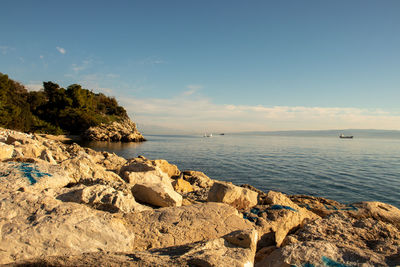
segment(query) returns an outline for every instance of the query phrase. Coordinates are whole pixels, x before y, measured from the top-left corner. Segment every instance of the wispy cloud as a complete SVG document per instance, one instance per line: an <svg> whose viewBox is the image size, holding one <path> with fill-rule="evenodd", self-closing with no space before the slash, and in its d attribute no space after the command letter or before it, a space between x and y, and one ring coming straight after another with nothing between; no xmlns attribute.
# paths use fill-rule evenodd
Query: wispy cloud
<svg viewBox="0 0 400 267"><path fill-rule="evenodd" d="M41 82L37 81L30 81L28 85L27 83L25 86L26 87L28 91L39 91L39 90L43 89L43 84Z"/></svg>
<svg viewBox="0 0 400 267"><path fill-rule="evenodd" d="M204 87L202 85L198 85L192 84L194 85L189 85L185 88L187 88L187 90L183 92L184 97L185 96L189 96L194 94L198 91Z"/></svg>
<svg viewBox="0 0 400 267"><path fill-rule="evenodd" d="M85 75L81 75L80 80L77 82L82 85L82 87L93 90L97 93L98 91L107 95L111 95L113 92L114 91L110 88L105 87L101 85L101 83L103 80L104 75L98 74L89 74Z"/></svg>
<svg viewBox="0 0 400 267"><path fill-rule="evenodd" d="M154 65L163 64L167 63L167 62L155 56L151 56L149 57L148 57L144 59L138 61L138 64L143 65Z"/></svg>
<svg viewBox="0 0 400 267"><path fill-rule="evenodd" d="M72 64L72 66L71 67L74 72L77 73L90 67L90 66L92 62L92 60L84 60L79 64Z"/></svg>
<svg viewBox="0 0 400 267"><path fill-rule="evenodd" d="M0 50L1 54L5 55L9 53L11 51L15 50L15 48L7 46L0 46Z"/></svg>
<svg viewBox="0 0 400 267"><path fill-rule="evenodd" d="M254 106L246 105L221 105L215 104L209 99L188 94L168 99L153 98L141 99L120 99L120 101L137 122L145 124L149 122L155 126L179 129L183 131L202 132L206 131L225 132L252 131L297 130L318 130L351 128L370 129L400 129L400 114L391 112L381 109L371 109L331 107L277 106L270 107L259 105Z"/></svg>
<svg viewBox="0 0 400 267"><path fill-rule="evenodd" d="M120 76L120 75L112 73L108 73L106 76L106 77L114 79L115 78L119 78Z"/></svg>
<svg viewBox="0 0 400 267"><path fill-rule="evenodd" d="M62 54L66 54L66 49L65 49L61 47L57 46L56 49Z"/></svg>

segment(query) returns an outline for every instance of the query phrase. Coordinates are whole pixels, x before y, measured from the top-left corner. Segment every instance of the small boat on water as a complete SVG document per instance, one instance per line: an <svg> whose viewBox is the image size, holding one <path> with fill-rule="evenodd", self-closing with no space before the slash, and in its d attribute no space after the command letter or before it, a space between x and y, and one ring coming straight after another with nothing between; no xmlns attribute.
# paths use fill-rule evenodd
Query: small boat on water
<svg viewBox="0 0 400 267"><path fill-rule="evenodd" d="M347 135L347 136L343 134L341 134L340 133L339 138L346 139L351 139L354 137L352 136Z"/></svg>
<svg viewBox="0 0 400 267"><path fill-rule="evenodd" d="M212 137L212 133L209 134L205 133L203 137Z"/></svg>

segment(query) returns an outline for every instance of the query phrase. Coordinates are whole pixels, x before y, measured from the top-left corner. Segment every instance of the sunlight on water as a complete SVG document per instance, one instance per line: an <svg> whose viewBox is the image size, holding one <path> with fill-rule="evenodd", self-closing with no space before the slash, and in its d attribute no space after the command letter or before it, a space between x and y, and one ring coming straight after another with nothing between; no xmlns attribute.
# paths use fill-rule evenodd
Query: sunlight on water
<svg viewBox="0 0 400 267"><path fill-rule="evenodd" d="M295 137L273 136L234 136L226 135L209 138L205 138L198 136L147 136L149 141L141 144L133 144L91 143L90 146L98 150L108 150L126 158L130 158L142 155L151 159L165 159L176 165L182 170L197 170L202 171L214 179L230 181L236 184L248 183L264 191L275 190L290 194L307 194L324 197L347 203L359 201L380 201L392 204L400 208L400 139L374 139L370 138L347 140L330 137Z"/></svg>

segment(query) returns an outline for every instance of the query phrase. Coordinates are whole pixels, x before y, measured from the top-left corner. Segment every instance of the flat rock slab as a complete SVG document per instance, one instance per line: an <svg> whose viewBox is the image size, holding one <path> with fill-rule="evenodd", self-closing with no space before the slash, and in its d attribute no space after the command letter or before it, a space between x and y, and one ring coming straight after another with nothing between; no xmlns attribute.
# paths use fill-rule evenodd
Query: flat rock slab
<svg viewBox="0 0 400 267"><path fill-rule="evenodd" d="M9 266L21 265L50 266L180 266L184 267L191 266L214 266L249 267L253 266L254 252L250 249L234 245L228 242L223 238L213 240L204 242L198 242L183 246L170 247L159 249L154 249L147 251L136 251L129 253L107 253L101 252L80 254L82 255L54 257L50 257L39 259L34 259L18 262Z"/></svg>
<svg viewBox="0 0 400 267"><path fill-rule="evenodd" d="M275 251L255 266L299 266L396 266L400 265L400 232L394 225L381 221L370 218L357 219L348 217L344 214L340 213L336 213L310 223L305 226L294 234L288 236L286 241L287 245Z"/></svg>
<svg viewBox="0 0 400 267"><path fill-rule="evenodd" d="M134 240L134 236L126 227L123 221L114 217L109 213L95 210L83 205L75 203L65 203L43 193L44 194L35 194L17 191L13 193L0 193L0 227L1 231L0 246L0 265L24 259L59 255L74 255L86 252L109 251L117 251L126 252L131 250Z"/></svg>
<svg viewBox="0 0 400 267"><path fill-rule="evenodd" d="M219 181L215 181L210 190L208 196L208 201L213 202L219 202L226 203L238 209L248 209L256 205L258 201L258 193L246 188L241 187L233 185L232 183Z"/></svg>
<svg viewBox="0 0 400 267"><path fill-rule="evenodd" d="M215 239L237 230L254 229L253 225L248 221L243 219L238 213L236 209L226 204L220 203L205 203L186 206L163 208L156 210L124 215L123 219L130 227L132 232L135 236L135 243L133 247L134 250L147 250L153 248L158 248L183 245L198 241Z"/></svg>
<svg viewBox="0 0 400 267"><path fill-rule="evenodd" d="M35 190L39 191L48 188L61 188L68 184L71 180L68 174L58 166L45 162L36 163L18 162L0 162L0 176L1 190L3 191L30 190Z"/></svg>

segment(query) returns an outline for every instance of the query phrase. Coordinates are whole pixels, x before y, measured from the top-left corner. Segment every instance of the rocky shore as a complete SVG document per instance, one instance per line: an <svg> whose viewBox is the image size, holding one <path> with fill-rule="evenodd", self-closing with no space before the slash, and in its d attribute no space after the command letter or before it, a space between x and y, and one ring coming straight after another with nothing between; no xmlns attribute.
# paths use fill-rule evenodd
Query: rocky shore
<svg viewBox="0 0 400 267"><path fill-rule="evenodd" d="M141 142L146 140L142 135L137 129L136 124L128 118L123 119L125 120L119 121L115 121L111 123L107 124L102 124L98 126L91 127L85 131L82 136L85 139L92 141L101 141L124 142Z"/></svg>
<svg viewBox="0 0 400 267"><path fill-rule="evenodd" d="M378 202L363 202L346 205L329 199L300 195L291 196L275 191L263 192L249 185L237 185L211 179L201 172L188 170L184 171L164 160L151 160L144 157L125 159L107 152L98 152L75 144L69 145L33 134L27 134L0 128L0 264L8 266L237 266L400 266L400 210L393 206ZM101 135L100 140L114 140L106 128Z"/></svg>

